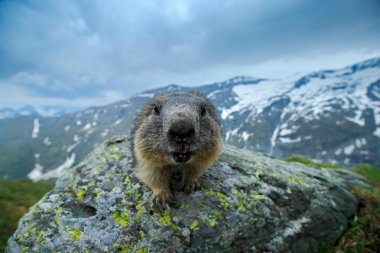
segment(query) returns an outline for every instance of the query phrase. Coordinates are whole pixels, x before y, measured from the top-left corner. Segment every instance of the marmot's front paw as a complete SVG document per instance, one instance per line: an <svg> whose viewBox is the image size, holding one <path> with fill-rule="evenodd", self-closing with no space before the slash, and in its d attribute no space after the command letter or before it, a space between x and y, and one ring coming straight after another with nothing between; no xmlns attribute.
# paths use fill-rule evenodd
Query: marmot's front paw
<svg viewBox="0 0 380 253"><path fill-rule="evenodd" d="M191 182L189 181L185 182L183 188L182 186L182 191L183 191L187 194L189 194L196 190L200 188L200 184L198 180L194 180L196 181L191 181Z"/></svg>
<svg viewBox="0 0 380 253"><path fill-rule="evenodd" d="M164 191L166 192L161 192L157 194L154 194L154 199L153 197L154 203L155 205L161 208L165 208L169 210L170 210L170 207L176 206L176 203L175 199L171 193Z"/></svg>

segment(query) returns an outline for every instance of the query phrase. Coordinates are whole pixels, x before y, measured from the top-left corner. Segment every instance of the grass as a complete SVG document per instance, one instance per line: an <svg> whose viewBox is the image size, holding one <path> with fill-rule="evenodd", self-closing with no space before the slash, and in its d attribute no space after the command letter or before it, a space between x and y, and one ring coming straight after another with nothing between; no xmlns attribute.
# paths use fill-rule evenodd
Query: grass
<svg viewBox="0 0 380 253"><path fill-rule="evenodd" d="M310 166L321 168L329 168L334 169L332 168L337 168L339 167L331 164L323 164L314 162L307 159L303 157L297 156L291 156L287 158L286 157L285 161L290 162L297 162Z"/></svg>
<svg viewBox="0 0 380 253"><path fill-rule="evenodd" d="M356 188L352 190L359 200L359 209L355 216L350 222L350 228L341 238L335 248L334 252L355 253L371 253L380 252L380 168L369 165L362 165L355 168L354 171L366 177L368 181L372 186L368 188Z"/></svg>
<svg viewBox="0 0 380 253"><path fill-rule="evenodd" d="M39 182L34 182L27 180L0 180L0 252L4 252L8 239L13 233L16 229L18 224L18 220L27 212L29 208L37 202L47 192L53 188L53 185L49 183Z"/></svg>
<svg viewBox="0 0 380 253"><path fill-rule="evenodd" d="M357 212L354 217L350 220L349 228L333 248L327 252L331 253L335 252L340 253L371 253L380 252L380 168L369 165L360 165L352 170L366 177L371 186L364 188L362 187L353 189L352 192L355 194L359 201L359 207ZM320 168L329 168L333 169L337 167L332 165L315 163L304 158L294 156L286 159L286 161L293 162L299 162L308 165Z"/></svg>

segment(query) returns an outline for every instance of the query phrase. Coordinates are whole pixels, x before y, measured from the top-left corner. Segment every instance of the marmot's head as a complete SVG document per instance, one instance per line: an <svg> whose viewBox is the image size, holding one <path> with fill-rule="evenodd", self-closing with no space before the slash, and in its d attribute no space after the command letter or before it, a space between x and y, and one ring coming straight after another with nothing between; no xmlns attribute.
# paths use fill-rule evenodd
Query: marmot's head
<svg viewBox="0 0 380 253"><path fill-rule="evenodd" d="M163 166L169 164L203 164L207 166L216 158L220 151L222 144L221 131L215 108L207 98L199 93L176 92L174 93L167 93L154 97L143 109L139 115L135 123L135 133L134 142L136 158L158 166Z"/></svg>

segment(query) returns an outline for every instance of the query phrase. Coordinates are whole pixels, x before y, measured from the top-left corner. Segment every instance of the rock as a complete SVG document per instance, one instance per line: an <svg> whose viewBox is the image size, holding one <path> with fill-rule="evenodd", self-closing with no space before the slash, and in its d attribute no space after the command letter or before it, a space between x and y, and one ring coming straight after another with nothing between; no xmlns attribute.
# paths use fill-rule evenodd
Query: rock
<svg viewBox="0 0 380 253"><path fill-rule="evenodd" d="M180 192L176 194L181 206L169 210L160 210L153 206L151 191L137 180L134 175L130 140L126 137L116 137L96 149L79 165L68 170L64 174L56 183L55 188L44 196L21 220L18 228L8 243L7 252L182 252L311 252L323 250L335 243L347 227L349 218L353 216L359 203L350 190L353 186L365 184L364 178L347 170L333 170L313 168L297 163L289 163L230 146L225 146L220 158L202 177L201 189L187 196Z"/></svg>

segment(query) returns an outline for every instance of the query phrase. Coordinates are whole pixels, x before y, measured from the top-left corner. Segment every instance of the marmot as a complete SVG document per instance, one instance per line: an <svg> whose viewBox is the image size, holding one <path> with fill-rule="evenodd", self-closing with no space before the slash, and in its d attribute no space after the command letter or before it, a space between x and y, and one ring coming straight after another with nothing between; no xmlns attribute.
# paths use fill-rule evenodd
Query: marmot
<svg viewBox="0 0 380 253"><path fill-rule="evenodd" d="M133 132L134 138L134 150L136 162L136 175L141 181L150 187L153 193L156 204L165 207L169 209L169 203L173 203L173 196L169 184L174 172L180 171L181 175L178 188L188 193L192 192L194 188L198 183L198 179L219 155L223 144L220 124L217 117L216 109L208 99L202 94L198 92L169 92L154 97L143 108L136 119Z"/></svg>

